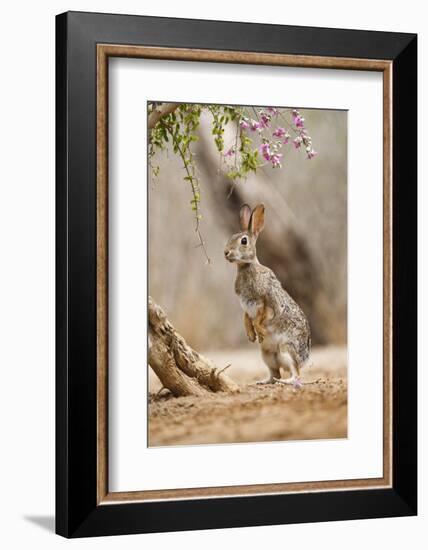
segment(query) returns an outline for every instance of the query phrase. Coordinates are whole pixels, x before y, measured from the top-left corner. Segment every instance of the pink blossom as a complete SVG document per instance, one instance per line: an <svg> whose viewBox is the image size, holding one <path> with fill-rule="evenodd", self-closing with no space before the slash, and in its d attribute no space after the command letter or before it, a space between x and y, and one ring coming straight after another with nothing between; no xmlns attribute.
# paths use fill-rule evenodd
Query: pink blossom
<svg viewBox="0 0 428 550"><path fill-rule="evenodd" d="M230 157L234 155L235 154L235 150L234 147L230 147L232 148L229 148L227 152L224 155L224 157Z"/></svg>
<svg viewBox="0 0 428 550"><path fill-rule="evenodd" d="M302 134L301 133L302 140L304 145L310 147L312 139L311 141L311 138L309 136Z"/></svg>
<svg viewBox="0 0 428 550"><path fill-rule="evenodd" d="M242 130L243 129L248 129L250 125L247 120L243 119L241 119L239 123Z"/></svg>
<svg viewBox="0 0 428 550"><path fill-rule="evenodd" d="M305 119L299 115L294 118L294 123L297 128L303 128L304 122Z"/></svg>
<svg viewBox="0 0 428 550"><path fill-rule="evenodd" d="M288 134L289 133L285 134L283 142L283 144L287 145L289 143L290 139L290 135Z"/></svg>
<svg viewBox="0 0 428 550"><path fill-rule="evenodd" d="M296 109L295 108L292 112L292 116L293 120L294 123L297 128L303 128L304 119Z"/></svg>
<svg viewBox="0 0 428 550"><path fill-rule="evenodd" d="M261 114L261 118L260 125L261 128L266 128L269 126L270 122L270 118L265 114Z"/></svg>
<svg viewBox="0 0 428 550"><path fill-rule="evenodd" d="M312 150L311 150L307 152L307 159L309 159L309 160L313 158L319 154L316 151Z"/></svg>
<svg viewBox="0 0 428 550"><path fill-rule="evenodd" d="M270 159L273 167L280 167L281 165L280 161L283 155L280 153L276 153L272 155Z"/></svg>
<svg viewBox="0 0 428 550"><path fill-rule="evenodd" d="M296 389L301 389L303 384L302 383L300 377L296 377L296 378L293 383L293 388Z"/></svg>
<svg viewBox="0 0 428 550"><path fill-rule="evenodd" d="M301 136L297 136L293 141L294 146L296 149L300 148L301 145L303 140Z"/></svg>
<svg viewBox="0 0 428 550"><path fill-rule="evenodd" d="M255 131L261 128L260 123L254 120L251 120L250 125L250 129L253 131Z"/></svg>
<svg viewBox="0 0 428 550"><path fill-rule="evenodd" d="M277 127L273 133L273 136L281 138L279 137L281 137L285 136L286 132L284 128L282 127Z"/></svg>
<svg viewBox="0 0 428 550"><path fill-rule="evenodd" d="M279 112L276 108L271 107L267 107L266 110L274 116L278 116Z"/></svg>
<svg viewBox="0 0 428 550"><path fill-rule="evenodd" d="M265 160L271 160L271 156L269 143L265 142L260 145L260 151Z"/></svg>

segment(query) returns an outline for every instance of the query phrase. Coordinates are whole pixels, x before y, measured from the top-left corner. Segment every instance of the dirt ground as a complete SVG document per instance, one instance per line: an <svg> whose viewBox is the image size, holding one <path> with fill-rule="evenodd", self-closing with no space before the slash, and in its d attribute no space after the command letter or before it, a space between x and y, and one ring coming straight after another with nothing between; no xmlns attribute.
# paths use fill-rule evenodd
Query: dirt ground
<svg viewBox="0 0 428 550"><path fill-rule="evenodd" d="M188 397L175 398L167 391L158 392L161 388L160 382L150 368L149 383L149 446L213 444L243 442L346 438L347 434L347 357L346 348L336 347L325 347L312 350L311 363L302 373L302 382L307 383L301 389L280 385L255 385L256 380L266 378L268 372L256 350L236 350L219 353L211 352L203 353L221 367L232 364L226 373L242 387L240 393L231 395L223 393L213 394L206 398Z"/></svg>

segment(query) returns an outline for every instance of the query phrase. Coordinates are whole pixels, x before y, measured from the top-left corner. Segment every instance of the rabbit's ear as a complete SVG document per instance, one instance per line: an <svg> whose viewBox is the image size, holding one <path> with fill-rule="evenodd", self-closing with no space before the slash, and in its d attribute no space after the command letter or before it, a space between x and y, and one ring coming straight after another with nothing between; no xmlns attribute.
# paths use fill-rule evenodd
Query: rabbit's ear
<svg viewBox="0 0 428 550"><path fill-rule="evenodd" d="M253 211L251 216L250 223L250 232L257 238L260 233L264 228L265 212L265 207L263 203L256 205Z"/></svg>
<svg viewBox="0 0 428 550"><path fill-rule="evenodd" d="M252 213L250 206L247 204L243 204L240 209L240 215L239 213L241 230L243 231L247 231L249 227L251 217Z"/></svg>

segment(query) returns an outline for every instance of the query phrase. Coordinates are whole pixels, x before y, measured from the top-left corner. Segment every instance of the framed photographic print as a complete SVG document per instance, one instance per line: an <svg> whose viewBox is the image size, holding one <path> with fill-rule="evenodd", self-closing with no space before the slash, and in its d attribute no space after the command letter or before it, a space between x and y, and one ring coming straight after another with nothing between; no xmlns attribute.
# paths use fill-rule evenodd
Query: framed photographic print
<svg viewBox="0 0 428 550"><path fill-rule="evenodd" d="M407 34L70 12L56 16L57 227L56 516L58 534L73 537L414 515L417 509L416 436L416 97L417 37Z"/></svg>

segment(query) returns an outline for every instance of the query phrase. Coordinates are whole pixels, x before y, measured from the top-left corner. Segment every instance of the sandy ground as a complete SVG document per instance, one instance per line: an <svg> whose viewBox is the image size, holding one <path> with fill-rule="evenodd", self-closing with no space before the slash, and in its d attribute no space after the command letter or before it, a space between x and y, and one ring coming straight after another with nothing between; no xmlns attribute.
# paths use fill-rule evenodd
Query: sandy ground
<svg viewBox="0 0 428 550"><path fill-rule="evenodd" d="M149 385L149 445L154 446L288 440L343 438L347 436L347 359L346 348L335 347L313 349L310 365L302 373L302 382L311 382L300 389L281 385L255 385L256 381L267 377L267 371L257 351L253 349L203 353L220 367L232 364L226 373L242 387L240 393L232 395L223 393L213 394L204 399L192 397L175 398L165 389L158 395L161 385L150 368Z"/></svg>

